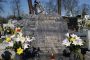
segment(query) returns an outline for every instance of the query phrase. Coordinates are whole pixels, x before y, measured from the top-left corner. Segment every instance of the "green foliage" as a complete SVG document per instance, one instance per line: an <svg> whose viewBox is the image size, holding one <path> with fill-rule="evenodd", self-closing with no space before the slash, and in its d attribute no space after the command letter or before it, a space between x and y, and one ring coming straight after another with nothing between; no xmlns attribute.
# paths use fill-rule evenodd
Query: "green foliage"
<svg viewBox="0 0 90 60"><path fill-rule="evenodd" d="M10 49L14 48L9 46L4 49Z"/></svg>
<svg viewBox="0 0 90 60"><path fill-rule="evenodd" d="M11 15L6 18L8 19L12 19L17 18L13 15Z"/></svg>
<svg viewBox="0 0 90 60"><path fill-rule="evenodd" d="M24 17L20 16L17 16L11 15L6 18L8 19L15 19L20 20Z"/></svg>
<svg viewBox="0 0 90 60"><path fill-rule="evenodd" d="M23 18L20 16L15 18L18 20L21 20Z"/></svg>
<svg viewBox="0 0 90 60"><path fill-rule="evenodd" d="M8 20L11 19L21 20L23 17L21 16L17 16L11 15L7 17Z"/></svg>
<svg viewBox="0 0 90 60"><path fill-rule="evenodd" d="M15 51L16 53L17 51L17 50L20 46L22 49L22 45L20 41L18 42L14 42L13 48Z"/></svg>
<svg viewBox="0 0 90 60"><path fill-rule="evenodd" d="M0 41L1 44L3 42L1 38Z"/></svg>
<svg viewBox="0 0 90 60"><path fill-rule="evenodd" d="M7 23L9 21L5 19L6 18L0 17L0 23Z"/></svg>

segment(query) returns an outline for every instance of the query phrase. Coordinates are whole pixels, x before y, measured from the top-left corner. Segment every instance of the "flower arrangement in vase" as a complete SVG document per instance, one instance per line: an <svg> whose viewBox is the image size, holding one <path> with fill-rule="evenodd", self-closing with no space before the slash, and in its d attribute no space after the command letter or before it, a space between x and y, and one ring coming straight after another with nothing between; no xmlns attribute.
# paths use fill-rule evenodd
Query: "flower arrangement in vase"
<svg viewBox="0 0 90 60"><path fill-rule="evenodd" d="M79 56L80 57L80 59L82 59L80 56L81 56L81 52L80 51L82 46L83 46L83 40L75 34L70 34L70 33L65 34L66 38L62 41L62 44L67 48L70 50L70 54L73 53L76 57L77 58L77 56ZM76 56L76 55L78 55Z"/></svg>
<svg viewBox="0 0 90 60"><path fill-rule="evenodd" d="M20 27L18 31L18 29L16 30L15 28L15 34L8 36L6 36L6 43L8 43L7 47L5 48L8 49L13 49L14 50L16 54L20 55L24 53L23 51L27 48L30 48L27 46L30 46L30 41L31 43L34 39L35 41L35 37L30 38L29 36L24 36L21 30L21 29Z"/></svg>

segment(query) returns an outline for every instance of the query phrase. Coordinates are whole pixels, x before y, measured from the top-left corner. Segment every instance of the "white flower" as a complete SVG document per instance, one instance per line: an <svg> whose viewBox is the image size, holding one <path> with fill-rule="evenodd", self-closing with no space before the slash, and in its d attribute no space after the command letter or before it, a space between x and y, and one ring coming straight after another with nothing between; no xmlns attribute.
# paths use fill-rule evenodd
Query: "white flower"
<svg viewBox="0 0 90 60"><path fill-rule="evenodd" d="M34 40L32 39L30 39L30 42Z"/></svg>
<svg viewBox="0 0 90 60"><path fill-rule="evenodd" d="M14 35L11 35L10 38L14 38L15 37L15 33Z"/></svg>
<svg viewBox="0 0 90 60"><path fill-rule="evenodd" d="M72 34L66 33L68 34L65 34L67 38L63 40L63 43L62 44L66 46L70 46L72 44L81 46L82 44L83 46L83 42L81 38L80 40L80 37L76 36L78 35ZM70 40L67 39L70 38Z"/></svg>
<svg viewBox="0 0 90 60"><path fill-rule="evenodd" d="M72 44L77 45L78 45L77 40L75 40L75 42L74 40Z"/></svg>
<svg viewBox="0 0 90 60"><path fill-rule="evenodd" d="M66 33L65 36L68 37L69 37L69 33Z"/></svg>
<svg viewBox="0 0 90 60"><path fill-rule="evenodd" d="M16 40L17 42L20 41L23 43L25 42L25 37L17 37Z"/></svg>
<svg viewBox="0 0 90 60"><path fill-rule="evenodd" d="M25 38L24 37L20 37L20 40L23 44L25 42Z"/></svg>
<svg viewBox="0 0 90 60"><path fill-rule="evenodd" d="M71 34L72 39L73 38L77 37L77 35L73 34Z"/></svg>
<svg viewBox="0 0 90 60"><path fill-rule="evenodd" d="M26 36L26 42L30 42L30 37L28 36Z"/></svg>
<svg viewBox="0 0 90 60"><path fill-rule="evenodd" d="M76 40L79 40L81 38L77 36L76 35Z"/></svg>
<svg viewBox="0 0 90 60"><path fill-rule="evenodd" d="M83 45L83 41L80 39L73 41L74 42L71 44L77 45L81 45L79 46Z"/></svg>
<svg viewBox="0 0 90 60"><path fill-rule="evenodd" d="M13 43L14 44L12 40L11 42L7 42L10 44L7 46L13 47Z"/></svg>
<svg viewBox="0 0 90 60"><path fill-rule="evenodd" d="M18 36L15 41L17 42L21 40L20 39Z"/></svg>
<svg viewBox="0 0 90 60"><path fill-rule="evenodd" d="M24 43L26 44L24 44L24 49L28 48L29 44Z"/></svg>
<svg viewBox="0 0 90 60"><path fill-rule="evenodd" d="M70 46L71 42L68 41L68 39L64 39L62 43L62 44L66 46Z"/></svg>
<svg viewBox="0 0 90 60"><path fill-rule="evenodd" d="M30 42L36 39L34 38L36 37L32 37L31 39L28 37L26 37L26 42Z"/></svg>
<svg viewBox="0 0 90 60"><path fill-rule="evenodd" d="M82 39L78 39L77 41L78 45L81 45L79 46L83 45L83 43Z"/></svg>
<svg viewBox="0 0 90 60"><path fill-rule="evenodd" d="M19 36L22 37L23 33L22 35L22 32L19 32Z"/></svg>

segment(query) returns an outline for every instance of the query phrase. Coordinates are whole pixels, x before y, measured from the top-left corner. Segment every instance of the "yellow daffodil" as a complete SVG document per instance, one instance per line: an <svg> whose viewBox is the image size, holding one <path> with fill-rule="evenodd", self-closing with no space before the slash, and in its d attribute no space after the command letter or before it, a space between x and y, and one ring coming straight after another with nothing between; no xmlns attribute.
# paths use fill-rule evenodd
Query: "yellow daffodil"
<svg viewBox="0 0 90 60"><path fill-rule="evenodd" d="M6 38L6 42L10 42L11 40L11 38L7 37Z"/></svg>
<svg viewBox="0 0 90 60"><path fill-rule="evenodd" d="M23 49L21 48L22 47L18 48L16 53L19 55L23 53Z"/></svg>

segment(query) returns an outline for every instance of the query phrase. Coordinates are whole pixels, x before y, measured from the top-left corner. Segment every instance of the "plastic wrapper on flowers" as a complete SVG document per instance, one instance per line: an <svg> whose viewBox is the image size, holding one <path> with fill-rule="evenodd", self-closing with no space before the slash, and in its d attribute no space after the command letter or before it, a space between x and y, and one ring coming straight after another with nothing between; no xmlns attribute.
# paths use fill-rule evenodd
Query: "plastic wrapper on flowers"
<svg viewBox="0 0 90 60"><path fill-rule="evenodd" d="M66 46L67 47L69 47L71 51L74 50L80 49L81 47L82 45L83 47L83 40L81 38L74 34L70 34L69 33L65 34L66 38L64 39L62 44Z"/></svg>
<svg viewBox="0 0 90 60"><path fill-rule="evenodd" d="M73 58L77 60L78 55L80 58L79 60L82 60L82 55L80 51L81 51L81 48L84 44L82 39L75 34L70 34L69 33L65 34L66 38L62 41L62 43L66 48L63 53L63 55L67 56L71 56L70 55L70 54L74 54L74 56L77 56ZM69 49L68 51L66 50ZM72 58L72 60L73 60L73 59ZM68 54L69 54L69 55L68 55Z"/></svg>

